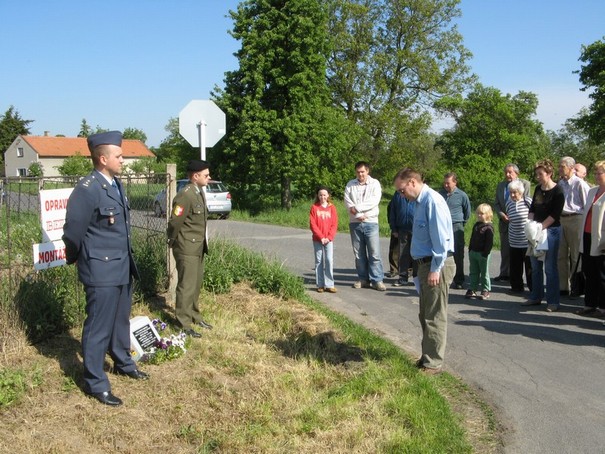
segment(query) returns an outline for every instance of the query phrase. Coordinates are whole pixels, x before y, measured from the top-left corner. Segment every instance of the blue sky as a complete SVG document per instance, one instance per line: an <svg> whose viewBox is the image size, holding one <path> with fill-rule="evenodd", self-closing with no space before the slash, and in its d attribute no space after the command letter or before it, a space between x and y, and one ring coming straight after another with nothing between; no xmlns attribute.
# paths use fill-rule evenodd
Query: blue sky
<svg viewBox="0 0 605 454"><path fill-rule="evenodd" d="M107 0L103 1L43 0L16 1L0 0L0 15L3 19L3 38L0 42L0 114L13 104L23 118L35 120L31 125L31 134L40 135L47 131L51 134L77 135L83 117L92 126L113 129L140 128L148 135L148 146L158 146L167 134L164 128L171 117L177 117L181 109L192 99L208 99L214 86L222 86L225 72L236 68L237 61L233 56L239 45L227 32L233 27L227 11L237 8L237 0ZM484 85L496 87L505 93L515 94L520 90L531 91L539 96L538 118L547 129L556 129L588 102L587 94L581 92L577 74L581 45L591 43L605 36L605 2L601 0L564 1L560 0L461 0L462 18L457 21L466 46L474 55L470 65Z"/></svg>

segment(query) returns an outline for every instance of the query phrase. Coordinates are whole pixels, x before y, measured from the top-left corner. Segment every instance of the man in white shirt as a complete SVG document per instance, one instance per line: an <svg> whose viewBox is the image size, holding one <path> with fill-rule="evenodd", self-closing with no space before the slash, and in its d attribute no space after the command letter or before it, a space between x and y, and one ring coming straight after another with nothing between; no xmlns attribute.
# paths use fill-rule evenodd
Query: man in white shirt
<svg viewBox="0 0 605 454"><path fill-rule="evenodd" d="M380 251L379 232L378 223L379 205L382 195L380 182L370 176L370 167L367 162L359 161L355 166L357 178L349 181L345 187L344 202L349 214L349 226L358 280L354 283L353 288L371 287L379 291L386 291L383 281L384 275Z"/></svg>
<svg viewBox="0 0 605 454"><path fill-rule="evenodd" d="M560 159L559 164L559 174L561 178L558 183L563 190L565 197L565 202L560 220L561 226L561 234L558 257L558 266L560 281L560 295L565 296L570 295L574 297L579 295L578 289L570 289L570 280L578 259L582 225L582 218L583 208L586 203L589 186L584 180L575 175L575 159L567 156Z"/></svg>

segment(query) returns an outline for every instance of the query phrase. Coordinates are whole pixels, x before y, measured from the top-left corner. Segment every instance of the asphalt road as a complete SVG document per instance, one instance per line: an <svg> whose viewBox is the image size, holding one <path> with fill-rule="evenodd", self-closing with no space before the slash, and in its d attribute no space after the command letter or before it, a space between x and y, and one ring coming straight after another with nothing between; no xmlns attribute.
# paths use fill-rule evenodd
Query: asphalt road
<svg viewBox="0 0 605 454"><path fill-rule="evenodd" d="M602 385L605 381L605 328L600 320L577 316L572 312L582 305L582 301L563 298L560 312L546 313L545 306L524 308L520 306L524 298L506 294L507 286L493 283L491 300L483 301L467 300L463 297L465 290L451 290L449 305L448 340L445 369L476 389L483 398L491 404L504 427L505 453L605 453L605 393ZM418 320L418 299L412 287L392 287L392 279L385 279L387 291L382 293L369 289L354 289L350 286L356 279L349 234L337 234L334 250L337 294L319 294L314 291L313 252L310 231L299 229L221 220L210 222L210 236L230 239L247 248L258 251L280 262L294 273L303 277L310 295L327 306L390 340L415 357L420 353L420 328ZM496 250L492 255L491 276L498 275L499 254ZM388 239L381 239L383 262L387 257Z"/></svg>

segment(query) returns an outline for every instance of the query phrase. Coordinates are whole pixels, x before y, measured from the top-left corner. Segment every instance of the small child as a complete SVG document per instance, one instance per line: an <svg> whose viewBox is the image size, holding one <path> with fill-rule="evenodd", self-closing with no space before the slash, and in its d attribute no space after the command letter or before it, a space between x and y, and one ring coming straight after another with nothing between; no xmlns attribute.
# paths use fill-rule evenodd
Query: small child
<svg viewBox="0 0 605 454"><path fill-rule="evenodd" d="M473 297L483 300L490 298L491 283L488 271L490 254L493 244L494 231L492 223L493 213L490 204L479 204L476 211L477 221L473 226L472 233L469 245L470 277L470 289L465 293L465 298L469 299ZM481 285L482 290L480 294L476 293Z"/></svg>

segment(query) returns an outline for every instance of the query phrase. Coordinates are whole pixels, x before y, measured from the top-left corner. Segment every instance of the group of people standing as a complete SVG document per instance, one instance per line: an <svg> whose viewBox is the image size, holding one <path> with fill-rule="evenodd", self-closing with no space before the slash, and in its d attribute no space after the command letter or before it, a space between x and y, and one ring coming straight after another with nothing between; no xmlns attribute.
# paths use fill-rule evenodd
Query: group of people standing
<svg viewBox="0 0 605 454"><path fill-rule="evenodd" d="M576 314L605 318L605 223L605 160L595 163L596 187L590 188L584 179L587 169L570 157L564 157L559 162L557 179L553 162L547 159L536 162L533 170L537 185L531 197L529 181L519 178L519 169L513 162L504 167L505 179L497 185L494 204L478 205L469 245L469 286L464 297L484 300L490 298L491 284L489 263L495 232L492 222L494 215L498 216L501 251L500 273L492 280L510 283L510 294L523 294L528 288L529 296L522 306L538 306L546 299L546 312L559 310L561 296L577 297L585 293L585 304ZM449 288L462 289L464 285L464 228L471 216L471 205L467 194L459 188L456 173L450 172L444 176L443 186L438 192L429 187L418 172L408 168L399 171L393 180L395 191L386 210L391 232L389 263L394 286L415 285L420 297L420 319L423 332L422 355L416 365L429 374L439 373L443 364ZM386 290L379 243L378 208L382 194L380 183L370 176L370 166L365 162L358 162L355 167L357 176L345 186L344 203L349 215L349 229L354 255L357 278L352 287ZM338 218L327 188L321 187L311 211L310 220L313 237L318 291L336 292L332 267L333 249L330 245L337 230ZM585 288L573 285L577 272L584 276Z"/></svg>

